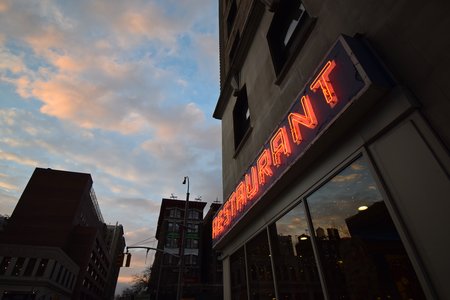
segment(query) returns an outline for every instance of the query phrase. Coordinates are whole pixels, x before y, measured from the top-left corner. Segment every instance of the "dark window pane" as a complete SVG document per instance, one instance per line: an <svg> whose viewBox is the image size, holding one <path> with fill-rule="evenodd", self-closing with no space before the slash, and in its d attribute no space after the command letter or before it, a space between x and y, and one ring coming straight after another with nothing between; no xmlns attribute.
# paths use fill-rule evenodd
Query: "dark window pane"
<svg viewBox="0 0 450 300"><path fill-rule="evenodd" d="M239 92L233 112L234 139L235 143L235 148L237 148L246 134L250 127L250 114L247 95L246 87L245 85Z"/></svg>
<svg viewBox="0 0 450 300"><path fill-rule="evenodd" d="M247 299L247 287L246 280L245 259L244 250L243 247L236 251L230 258L230 270L231 292L231 300L242 300Z"/></svg>
<svg viewBox="0 0 450 300"><path fill-rule="evenodd" d="M269 47L271 54L274 67L276 73L279 74L289 57L291 57L295 51L296 48L301 45L303 40L305 40L310 26L310 18L300 0L284 0L279 2L279 5L272 20L267 36Z"/></svg>
<svg viewBox="0 0 450 300"><path fill-rule="evenodd" d="M250 299L265 300L263 299L272 300L275 296L272 272L267 232L264 230L246 244L247 261L247 265L249 277L249 281Z"/></svg>
<svg viewBox="0 0 450 300"><path fill-rule="evenodd" d="M38 277L43 276L44 273L48 263L48 259L42 259L40 262L40 263L37 270L36 275Z"/></svg>
<svg viewBox="0 0 450 300"><path fill-rule="evenodd" d="M232 29L237 12L237 7L236 2L237 1L233 0L230 7L227 19L227 31L228 35L230 34Z"/></svg>
<svg viewBox="0 0 450 300"><path fill-rule="evenodd" d="M30 258L28 262L27 266L24 273L24 276L31 276L37 260L36 258Z"/></svg>
<svg viewBox="0 0 450 300"><path fill-rule="evenodd" d="M4 275L6 272L11 262L11 257L4 257L0 265L0 275Z"/></svg>
<svg viewBox="0 0 450 300"><path fill-rule="evenodd" d="M307 201L310 211L325 273L328 288L332 299L425 299L414 271L380 193L370 172L367 163L364 158L359 158L309 197Z"/></svg>
<svg viewBox="0 0 450 300"><path fill-rule="evenodd" d="M12 273L13 276L19 276L21 272L22 268L24 264L25 258L23 257L19 257L17 260L15 265L14 266Z"/></svg>
<svg viewBox="0 0 450 300"><path fill-rule="evenodd" d="M276 270L276 280L280 299L290 300L299 299L312 300L323 299L322 289L319 278L306 217L305 211L302 203L300 203L275 223L269 226L274 263Z"/></svg>

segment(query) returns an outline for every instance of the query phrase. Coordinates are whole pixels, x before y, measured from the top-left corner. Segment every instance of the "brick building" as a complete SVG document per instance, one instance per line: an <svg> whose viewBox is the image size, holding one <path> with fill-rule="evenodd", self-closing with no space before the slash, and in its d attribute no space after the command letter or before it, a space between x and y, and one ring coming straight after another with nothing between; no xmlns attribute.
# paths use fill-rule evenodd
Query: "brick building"
<svg viewBox="0 0 450 300"><path fill-rule="evenodd" d="M49 299L109 299L114 292L119 268L116 264L115 256L122 253L125 243L121 226L109 230L102 217L92 185L93 181L89 174L36 168L6 225L0 235L0 299ZM107 236L114 236L108 241Z"/></svg>

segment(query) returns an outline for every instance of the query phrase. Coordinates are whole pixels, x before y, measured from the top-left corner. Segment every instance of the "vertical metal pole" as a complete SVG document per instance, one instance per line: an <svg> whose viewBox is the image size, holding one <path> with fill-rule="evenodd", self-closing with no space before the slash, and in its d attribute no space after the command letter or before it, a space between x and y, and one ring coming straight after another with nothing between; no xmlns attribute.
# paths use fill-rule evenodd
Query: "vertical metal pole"
<svg viewBox="0 0 450 300"><path fill-rule="evenodd" d="M183 184L185 184L187 179L187 189L185 206L184 213L183 224L181 228L181 237L180 252L179 250L180 255L179 272L178 277L177 296L176 300L180 300L182 296L182 292L183 288L182 283L184 268L184 251L185 237L186 223L188 212L188 208L189 194L190 196L189 189L189 178L187 175L184 179Z"/></svg>
<svg viewBox="0 0 450 300"><path fill-rule="evenodd" d="M276 275L275 268L274 255L273 255L271 238L270 233L270 228L269 230L270 225L266 227L269 249L269 256L270 258L272 271L273 281L275 296L276 299L280 299L278 293L278 288Z"/></svg>
<svg viewBox="0 0 450 300"><path fill-rule="evenodd" d="M313 252L315 256L315 260L317 267L320 282L321 282L323 294L324 294L324 299L327 300L331 299L329 294L329 290L326 282L324 270L316 237L311 215L308 207L306 198L304 198L302 202L304 209L305 209L306 217L308 223L308 227L310 232L313 251Z"/></svg>
<svg viewBox="0 0 450 300"><path fill-rule="evenodd" d="M157 285L156 300L160 299L159 298L160 283L162 274L162 271L164 259L164 253L161 253L162 258L160 260L159 273Z"/></svg>

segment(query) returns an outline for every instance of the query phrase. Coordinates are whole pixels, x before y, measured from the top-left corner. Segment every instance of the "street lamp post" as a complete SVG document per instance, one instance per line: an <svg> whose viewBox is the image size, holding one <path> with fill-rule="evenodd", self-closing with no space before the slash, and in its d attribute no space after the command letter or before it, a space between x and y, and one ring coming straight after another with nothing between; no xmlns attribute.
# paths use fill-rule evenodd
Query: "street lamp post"
<svg viewBox="0 0 450 300"><path fill-rule="evenodd" d="M179 255L180 255L179 268L178 280L177 293L177 300L180 300L182 296L183 284L182 282L184 269L184 256L185 238L186 224L188 212L188 208L189 194L190 196L189 189L189 177L185 175L183 182L183 184L187 184L186 200L185 205L184 213L183 224L181 228L181 239Z"/></svg>

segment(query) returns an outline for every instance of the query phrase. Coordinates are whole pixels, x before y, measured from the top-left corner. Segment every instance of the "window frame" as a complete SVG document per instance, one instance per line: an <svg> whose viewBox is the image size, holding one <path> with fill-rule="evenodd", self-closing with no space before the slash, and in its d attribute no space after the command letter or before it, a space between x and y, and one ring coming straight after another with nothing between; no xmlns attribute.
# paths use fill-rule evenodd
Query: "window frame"
<svg viewBox="0 0 450 300"><path fill-rule="evenodd" d="M312 29L315 22L315 18L311 17L308 12L302 1L296 0L282 0L278 5L266 36L269 49L276 78L275 84L279 84L283 79L290 68L293 60L303 47ZM299 17L298 22L291 34L287 43L283 43L294 19L294 11L293 6L296 9L303 7L303 11ZM298 6L294 5L298 2Z"/></svg>
<svg viewBox="0 0 450 300"><path fill-rule="evenodd" d="M236 155L242 147L246 140L247 140L248 136L252 129L251 122L251 115L246 85L244 85L239 91L237 95L235 104L233 110L233 125L234 143Z"/></svg>
<svg viewBox="0 0 450 300"><path fill-rule="evenodd" d="M246 282L247 291L249 294L249 277L247 255L247 245L252 239L263 231L267 232L272 268L272 276L275 289L276 297L280 297L278 289L277 276L277 271L274 264L270 234L270 227L298 205L303 206L307 215L308 229L314 231L312 220L306 200L313 194L320 189L359 158L364 157L367 162L369 172L376 185L391 218L400 237L400 240L413 267L424 294L426 295L426 291L429 287L426 282L421 281L419 277L424 276L424 270L419 267L417 261L419 258L414 251L414 246L411 242L405 228L389 194L386 191L386 187L383 183L381 174L376 169L373 159L368 152L365 147L361 147L339 162L332 167L327 169L322 176L291 201L287 206L275 215L262 227L256 231L244 241L234 248L229 257L235 255L239 251L243 250L244 258L244 268L247 275ZM330 297L330 292L326 283L325 274L320 252L318 248L315 234L313 234L311 239L318 273L321 282L323 294L326 299ZM230 282L232 281L231 272L228 274ZM230 288L233 287L231 282Z"/></svg>

